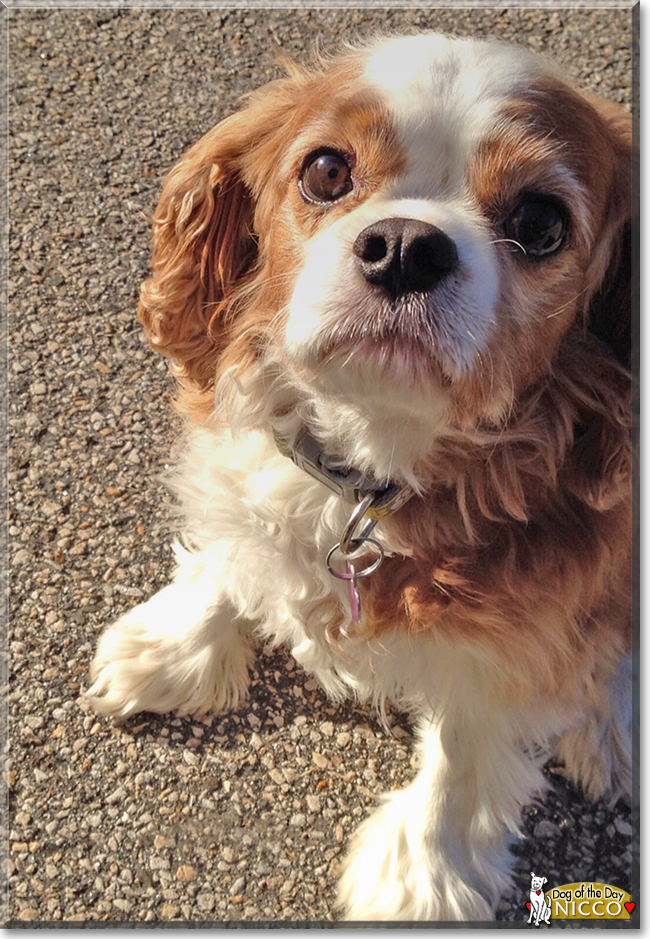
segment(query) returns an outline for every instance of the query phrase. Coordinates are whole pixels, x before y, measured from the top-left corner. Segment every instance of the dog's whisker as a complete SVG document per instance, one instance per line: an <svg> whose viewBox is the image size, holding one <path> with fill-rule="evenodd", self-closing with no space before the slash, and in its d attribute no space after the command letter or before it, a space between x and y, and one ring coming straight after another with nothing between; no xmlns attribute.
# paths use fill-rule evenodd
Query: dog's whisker
<svg viewBox="0 0 650 939"><path fill-rule="evenodd" d="M514 239L506 238L501 238L499 239L495 239L488 242L489 245L504 244L510 244L516 247L525 255L528 253L522 244Z"/></svg>
<svg viewBox="0 0 650 939"><path fill-rule="evenodd" d="M553 312L545 315L545 319L551 319L558 315L577 301L590 288L585 287L563 305L559 307Z"/></svg>

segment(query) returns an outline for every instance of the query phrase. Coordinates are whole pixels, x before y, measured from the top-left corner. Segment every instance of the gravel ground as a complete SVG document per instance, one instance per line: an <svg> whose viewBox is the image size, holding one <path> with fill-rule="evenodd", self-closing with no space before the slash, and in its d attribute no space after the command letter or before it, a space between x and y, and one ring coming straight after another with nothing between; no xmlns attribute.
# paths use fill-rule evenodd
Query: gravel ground
<svg viewBox="0 0 650 939"><path fill-rule="evenodd" d="M336 877L347 839L383 790L401 787L413 777L408 719L392 713L389 734L366 708L333 705L285 653L260 650L247 707L207 722L142 715L119 726L91 714L80 697L98 634L108 623L166 583L171 568L169 496L159 481L179 431L170 410L171 386L166 364L146 348L135 315L137 291L147 269L150 214L165 172L193 141L236 106L238 95L278 74L270 41L302 60L318 38L324 47L384 25L398 30L436 28L464 35L498 36L556 56L583 86L628 105L631 97L631 10L348 10L13 10L9 12L10 87L9 474L9 677L6 697L11 748L4 774L11 810L6 868L9 890L3 920L20 926L43 922L285 921L333 921ZM523 922L530 870L543 873L551 886L586 879L630 888L633 833L628 809L588 803L549 769L552 787L543 801L525 812L525 840L516 847L516 887L497 912L504 926Z"/></svg>

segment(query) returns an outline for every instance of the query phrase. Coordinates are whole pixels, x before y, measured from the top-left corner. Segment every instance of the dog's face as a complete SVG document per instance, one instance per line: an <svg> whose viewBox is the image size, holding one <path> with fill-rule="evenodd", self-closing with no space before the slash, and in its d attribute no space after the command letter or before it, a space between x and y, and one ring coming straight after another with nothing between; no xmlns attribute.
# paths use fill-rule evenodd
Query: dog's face
<svg viewBox="0 0 650 939"><path fill-rule="evenodd" d="M316 74L299 71L256 94L248 108L215 128L185 157L167 180L156 221L155 277L144 286L142 314L155 346L175 358L189 383L210 395L217 365L242 373L265 362L292 379L302 398L320 402L321 411L352 402L378 419L421 416L427 442L411 448L408 459L415 462L435 436L457 428L504 421L524 389L551 369L556 351L572 327L588 328L591 303L612 273L620 235L629 216L629 129L622 111L583 99L545 64L517 47L425 35L385 41L350 53ZM624 341L625 323L607 327Z"/></svg>
<svg viewBox="0 0 650 939"><path fill-rule="evenodd" d="M543 877L537 877L531 871L531 889L537 891L542 889L543 885L547 882L547 878Z"/></svg>

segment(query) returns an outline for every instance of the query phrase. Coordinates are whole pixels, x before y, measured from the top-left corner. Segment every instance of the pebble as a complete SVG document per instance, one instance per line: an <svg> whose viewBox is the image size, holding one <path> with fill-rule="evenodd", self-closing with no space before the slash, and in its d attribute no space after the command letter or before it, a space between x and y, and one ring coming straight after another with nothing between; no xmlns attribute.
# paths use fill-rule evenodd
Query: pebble
<svg viewBox="0 0 650 939"><path fill-rule="evenodd" d="M188 883L197 879L197 872L195 868L190 865L181 865L176 872L176 881L183 883Z"/></svg>
<svg viewBox="0 0 650 939"><path fill-rule="evenodd" d="M230 896L233 896L242 893L246 883L246 878L242 876L238 878L232 885L229 891Z"/></svg>
<svg viewBox="0 0 650 939"><path fill-rule="evenodd" d="M209 912L215 907L215 896L211 893L199 893L196 898L196 902L199 909L203 912Z"/></svg>
<svg viewBox="0 0 650 939"><path fill-rule="evenodd" d="M123 801L126 796L126 791L123 787L119 787L106 797L106 804L111 805Z"/></svg>
<svg viewBox="0 0 650 939"><path fill-rule="evenodd" d="M321 811L321 801L319 797L315 795L307 795L306 800L308 807L311 812L317 813Z"/></svg>
<svg viewBox="0 0 650 939"><path fill-rule="evenodd" d="M536 824L533 833L535 838L548 839L553 839L558 837L561 833L560 828L554 823L548 820L542 820Z"/></svg>
<svg viewBox="0 0 650 939"><path fill-rule="evenodd" d="M624 819L620 818L616 818L614 821L614 825L617 831L622 835L626 837L632 837L634 833L634 830L630 823Z"/></svg>

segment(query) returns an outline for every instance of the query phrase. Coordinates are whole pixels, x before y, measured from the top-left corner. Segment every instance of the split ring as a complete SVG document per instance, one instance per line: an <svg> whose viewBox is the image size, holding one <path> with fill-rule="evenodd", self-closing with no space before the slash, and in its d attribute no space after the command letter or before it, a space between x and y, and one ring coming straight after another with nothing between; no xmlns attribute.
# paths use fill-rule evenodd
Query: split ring
<svg viewBox="0 0 650 939"><path fill-rule="evenodd" d="M376 493L370 493L362 499L360 503L355 507L343 532L339 543L342 554L346 555L350 553L351 544L359 539L354 539L354 535L356 527L362 520L366 512L372 505L376 498ZM366 540L378 521L371 518L360 536L361 540Z"/></svg>
<svg viewBox="0 0 650 939"><path fill-rule="evenodd" d="M385 555L384 550L379 542L372 538L359 538L349 542L349 547L352 550L344 553L341 542L334 545L327 554L326 563L329 572L336 578L346 581L351 581L368 576L374 572L383 562ZM369 544L377 551L378 555L376 559L369 566L358 571L354 569L350 572L339 572L333 568L331 561L335 551L340 550L347 562L349 554L359 550L364 544Z"/></svg>

